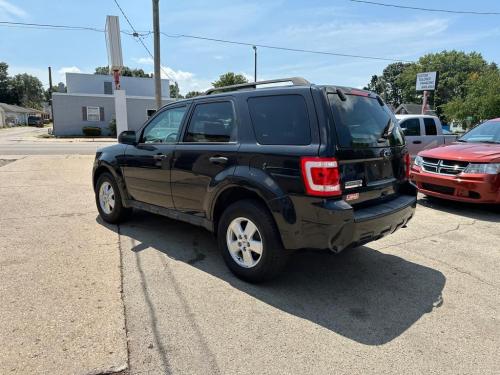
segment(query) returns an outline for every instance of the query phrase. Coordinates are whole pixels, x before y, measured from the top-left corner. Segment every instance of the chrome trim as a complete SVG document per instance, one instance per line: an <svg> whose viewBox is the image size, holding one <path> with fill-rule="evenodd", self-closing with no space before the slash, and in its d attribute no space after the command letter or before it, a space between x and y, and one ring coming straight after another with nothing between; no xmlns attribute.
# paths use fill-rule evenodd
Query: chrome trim
<svg viewBox="0 0 500 375"><path fill-rule="evenodd" d="M457 163L462 163L464 162L449 160L440 160L436 163L425 161L425 158L422 158L422 163L421 167L424 172L442 175L455 176L463 172L467 168L468 164L465 166L461 166ZM446 171L450 171L453 173L446 173Z"/></svg>

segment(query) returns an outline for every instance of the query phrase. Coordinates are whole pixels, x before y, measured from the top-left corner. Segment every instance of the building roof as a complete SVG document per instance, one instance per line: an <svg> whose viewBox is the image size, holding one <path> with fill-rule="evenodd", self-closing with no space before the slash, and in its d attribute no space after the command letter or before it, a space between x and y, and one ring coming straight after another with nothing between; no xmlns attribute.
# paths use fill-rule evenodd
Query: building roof
<svg viewBox="0 0 500 375"><path fill-rule="evenodd" d="M0 108L4 110L5 112L24 113L42 113L44 112L36 109L23 107L15 105L3 103L0 103Z"/></svg>
<svg viewBox="0 0 500 375"><path fill-rule="evenodd" d="M421 114L422 106L421 104L411 103L404 103L399 106L398 106L394 112L396 114ZM436 115L436 112L431 108L433 107L429 106L430 110L426 111L426 114L434 116Z"/></svg>

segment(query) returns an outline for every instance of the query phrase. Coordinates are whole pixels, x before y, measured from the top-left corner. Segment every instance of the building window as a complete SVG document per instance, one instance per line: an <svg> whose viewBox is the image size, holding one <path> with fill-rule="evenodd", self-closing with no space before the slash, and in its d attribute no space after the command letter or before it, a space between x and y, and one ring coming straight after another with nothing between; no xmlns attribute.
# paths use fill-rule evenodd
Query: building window
<svg viewBox="0 0 500 375"><path fill-rule="evenodd" d="M109 95L113 94L112 86L112 82L104 82L104 94L108 94Z"/></svg>
<svg viewBox="0 0 500 375"><path fill-rule="evenodd" d="M87 115L87 121L92 121L96 122L101 121L100 116L100 107L94 107L88 106L86 107Z"/></svg>

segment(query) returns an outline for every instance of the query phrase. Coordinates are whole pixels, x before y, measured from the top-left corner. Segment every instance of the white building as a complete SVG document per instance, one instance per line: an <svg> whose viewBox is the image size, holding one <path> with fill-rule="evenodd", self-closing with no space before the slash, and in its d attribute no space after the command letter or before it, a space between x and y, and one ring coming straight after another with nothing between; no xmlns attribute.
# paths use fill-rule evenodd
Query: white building
<svg viewBox="0 0 500 375"><path fill-rule="evenodd" d="M103 135L109 134L109 123L115 116L114 84L112 75L107 75L72 73L66 73L67 93L53 93L54 135L82 135L82 128L86 126L100 127ZM136 130L143 124L154 111L156 107L155 102L154 78L126 77L120 77L121 90L126 92L127 114L127 122L130 130ZM162 101L164 105L170 102L169 80L162 78Z"/></svg>

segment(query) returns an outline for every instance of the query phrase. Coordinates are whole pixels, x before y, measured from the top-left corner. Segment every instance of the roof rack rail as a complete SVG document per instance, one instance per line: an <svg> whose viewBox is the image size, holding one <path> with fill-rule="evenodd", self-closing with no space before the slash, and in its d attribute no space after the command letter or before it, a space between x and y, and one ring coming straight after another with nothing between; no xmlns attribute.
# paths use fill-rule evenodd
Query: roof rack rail
<svg viewBox="0 0 500 375"><path fill-rule="evenodd" d="M236 91L240 89L248 88L252 88L256 89L258 85L261 85L277 83L290 82L294 85L308 85L311 83L304 78L298 77L289 77L291 78L286 78L270 80L260 81L226 86L214 88L208 90L203 94L208 95L221 91Z"/></svg>

